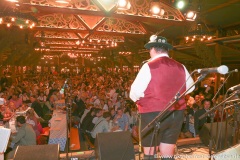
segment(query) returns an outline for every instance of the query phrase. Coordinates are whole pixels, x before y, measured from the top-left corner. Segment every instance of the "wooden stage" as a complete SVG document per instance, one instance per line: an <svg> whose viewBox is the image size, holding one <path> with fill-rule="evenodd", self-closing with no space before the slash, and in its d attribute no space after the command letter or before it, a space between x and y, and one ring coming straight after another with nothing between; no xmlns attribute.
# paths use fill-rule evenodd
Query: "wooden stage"
<svg viewBox="0 0 240 160"><path fill-rule="evenodd" d="M202 145L199 137L196 138L191 138L179 139L177 142L177 154L186 154L187 152L188 151L195 151L191 153L191 154L195 154L194 152L198 152L201 154L207 155L208 153L208 148ZM87 151L72 152L68 154L68 159L75 160L95 160L95 154L94 150L85 150ZM143 154L139 152L139 145L134 145L135 157L136 160L141 160L143 155ZM66 153L61 153L60 155L60 159L66 159ZM204 159L199 159L198 157L198 160L206 160ZM184 160L186 160L189 158L184 158ZM176 158L180 160L182 159ZM191 149L194 148L196 149ZM184 153L185 151L186 153ZM140 155L140 159L139 157ZM190 159L192 160L192 158Z"/></svg>

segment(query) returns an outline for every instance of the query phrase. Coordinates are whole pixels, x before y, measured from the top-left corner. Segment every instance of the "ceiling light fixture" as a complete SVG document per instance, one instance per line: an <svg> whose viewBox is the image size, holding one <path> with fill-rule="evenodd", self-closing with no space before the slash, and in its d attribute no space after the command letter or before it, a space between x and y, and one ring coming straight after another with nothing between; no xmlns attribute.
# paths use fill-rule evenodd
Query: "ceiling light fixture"
<svg viewBox="0 0 240 160"><path fill-rule="evenodd" d="M27 13L22 13L18 11L3 11L5 12L0 12L0 24L4 24L8 26L7 27L13 26L17 26L21 28L21 29L24 28L33 28L37 22L37 19L31 15Z"/></svg>
<svg viewBox="0 0 240 160"><path fill-rule="evenodd" d="M59 3L66 4L70 3L71 0L56 0L55 2Z"/></svg>
<svg viewBox="0 0 240 160"><path fill-rule="evenodd" d="M179 9L183 9L185 6L185 1L183 0L178 0L176 3L176 7Z"/></svg>
<svg viewBox="0 0 240 160"><path fill-rule="evenodd" d="M195 21L195 20L197 16L197 12L195 11L188 11L185 15L187 21Z"/></svg>
<svg viewBox="0 0 240 160"><path fill-rule="evenodd" d="M160 17L164 15L165 11L164 10L160 5L160 2L158 1L152 1L151 4L150 8L150 12L151 12L153 16L159 17L160 15Z"/></svg>
<svg viewBox="0 0 240 160"><path fill-rule="evenodd" d="M131 4L130 4L129 0L118 0L117 5L118 9L121 10L129 10L131 8Z"/></svg>
<svg viewBox="0 0 240 160"><path fill-rule="evenodd" d="M20 1L16 0L7 0L5 1L17 3Z"/></svg>
<svg viewBox="0 0 240 160"><path fill-rule="evenodd" d="M190 28L190 29L187 33L185 37L185 41L187 42L192 41L192 42L196 40L201 41L211 40L211 39L215 37L213 33L211 32L210 31L206 24L201 21L200 21L196 23Z"/></svg>

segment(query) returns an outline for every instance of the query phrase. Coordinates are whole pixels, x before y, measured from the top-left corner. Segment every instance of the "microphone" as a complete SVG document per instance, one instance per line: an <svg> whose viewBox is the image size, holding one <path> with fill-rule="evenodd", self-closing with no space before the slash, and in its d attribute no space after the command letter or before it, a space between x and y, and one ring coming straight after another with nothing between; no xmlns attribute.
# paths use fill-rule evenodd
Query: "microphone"
<svg viewBox="0 0 240 160"><path fill-rule="evenodd" d="M69 79L68 77L65 81L63 86L60 91L60 94L64 94L64 91L67 86L67 83Z"/></svg>
<svg viewBox="0 0 240 160"><path fill-rule="evenodd" d="M222 66L211 68L206 68L194 70L197 72L202 74L205 73L205 74L208 73L217 73L224 74L228 73L228 67L224 65L220 65Z"/></svg>
<svg viewBox="0 0 240 160"><path fill-rule="evenodd" d="M238 72L238 69L235 69L227 73L228 74L235 72Z"/></svg>
<svg viewBox="0 0 240 160"><path fill-rule="evenodd" d="M231 91L232 91L240 89L240 84L234 86L228 89Z"/></svg>

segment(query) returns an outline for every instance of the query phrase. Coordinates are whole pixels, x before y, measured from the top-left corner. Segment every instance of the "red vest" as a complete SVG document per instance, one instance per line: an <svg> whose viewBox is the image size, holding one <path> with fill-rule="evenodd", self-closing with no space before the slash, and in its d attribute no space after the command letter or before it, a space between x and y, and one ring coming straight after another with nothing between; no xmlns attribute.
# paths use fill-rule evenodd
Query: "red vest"
<svg viewBox="0 0 240 160"><path fill-rule="evenodd" d="M148 62L151 74L151 79L149 84L144 92L144 97L140 98L141 99L137 101L138 108L140 113L157 112L162 111L166 108L168 104L173 98L179 90L184 83L185 83L186 79L184 67L178 62L174 60L167 57L159 57L152 61ZM186 104L185 101L184 96L170 109L173 110L182 110L186 108ZM184 92L186 89L186 84L181 91L180 94Z"/></svg>

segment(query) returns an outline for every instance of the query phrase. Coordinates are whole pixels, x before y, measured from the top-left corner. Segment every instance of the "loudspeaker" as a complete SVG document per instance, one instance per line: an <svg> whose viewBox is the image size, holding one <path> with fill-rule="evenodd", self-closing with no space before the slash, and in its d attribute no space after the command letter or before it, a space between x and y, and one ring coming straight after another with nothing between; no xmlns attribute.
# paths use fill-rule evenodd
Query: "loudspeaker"
<svg viewBox="0 0 240 160"><path fill-rule="evenodd" d="M230 148L217 153L218 154L214 154L213 156L215 160L239 160L240 158L240 144L238 144Z"/></svg>
<svg viewBox="0 0 240 160"><path fill-rule="evenodd" d="M226 126L226 122L216 122L212 123L212 129L213 145L216 145L217 140L219 131L220 130L220 126L222 127L221 132L221 136L219 136L218 145L217 149L222 149L230 147L232 144L232 134L233 130L231 126L228 123ZM201 130L200 129L199 135L202 142L204 144L207 146L209 145L210 135L210 133L211 123L205 123ZM226 140L225 142L225 138L226 136Z"/></svg>
<svg viewBox="0 0 240 160"><path fill-rule="evenodd" d="M95 140L95 155L97 160L133 160L135 159L134 148L130 132L126 131L127 132L114 132L102 133L98 133Z"/></svg>
<svg viewBox="0 0 240 160"><path fill-rule="evenodd" d="M18 146L15 153L14 158L14 160L34 160L58 160L59 158L59 145L57 144L51 144L47 145L40 145L22 146Z"/></svg>

